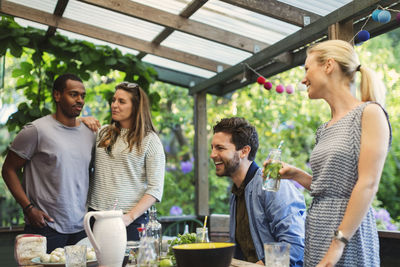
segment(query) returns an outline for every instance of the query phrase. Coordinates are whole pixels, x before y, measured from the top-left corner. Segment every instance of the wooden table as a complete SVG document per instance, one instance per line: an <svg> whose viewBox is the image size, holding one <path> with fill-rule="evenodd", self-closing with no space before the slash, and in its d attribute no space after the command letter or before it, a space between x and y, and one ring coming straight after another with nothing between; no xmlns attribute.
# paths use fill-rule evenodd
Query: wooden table
<svg viewBox="0 0 400 267"><path fill-rule="evenodd" d="M234 259L232 259L232 261L230 265L230 267L260 267L261 265L240 260ZM44 265L33 265L31 266L19 266L22 267L41 267ZM130 266L128 263L127 267Z"/></svg>
<svg viewBox="0 0 400 267"><path fill-rule="evenodd" d="M263 266L257 264L244 261L235 259L233 258L231 263L230 266L231 267L258 267Z"/></svg>

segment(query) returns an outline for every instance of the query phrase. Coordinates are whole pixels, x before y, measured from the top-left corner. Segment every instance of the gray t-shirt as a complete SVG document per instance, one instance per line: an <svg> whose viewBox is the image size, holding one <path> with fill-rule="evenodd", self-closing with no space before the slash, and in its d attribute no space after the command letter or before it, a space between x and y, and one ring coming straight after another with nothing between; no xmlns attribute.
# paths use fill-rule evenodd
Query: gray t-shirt
<svg viewBox="0 0 400 267"><path fill-rule="evenodd" d="M27 160L24 170L23 181L23 186L28 198L36 207L45 212L54 219L54 222L46 222L50 227L61 233L74 233L83 230L83 218L86 212L86 204L89 180L89 170L91 159L93 146L95 142L95 134L82 123L78 126L74 127L68 127L55 120L51 114L42 118L36 120L26 125L18 134L9 148L22 158Z"/></svg>

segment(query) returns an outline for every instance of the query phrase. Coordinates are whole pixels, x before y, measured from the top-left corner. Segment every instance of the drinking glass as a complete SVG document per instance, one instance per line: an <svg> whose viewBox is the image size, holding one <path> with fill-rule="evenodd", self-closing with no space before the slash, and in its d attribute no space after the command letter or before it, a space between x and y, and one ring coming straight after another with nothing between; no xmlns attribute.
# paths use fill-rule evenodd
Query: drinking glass
<svg viewBox="0 0 400 267"><path fill-rule="evenodd" d="M288 243L281 242L277 243L265 243L264 245L265 259L265 266L270 267L288 267L290 263L290 244Z"/></svg>
<svg viewBox="0 0 400 267"><path fill-rule="evenodd" d="M205 243L209 242L208 233L208 228L206 227L207 228L202 227L198 227L197 229L196 227L196 242L199 243ZM204 240L203 238L204 235Z"/></svg>
<svg viewBox="0 0 400 267"><path fill-rule="evenodd" d="M279 171L282 167L281 160L281 150L279 149L271 149L267 158L267 160L270 160L269 164L265 167L263 177L263 190L271 191L275 192L279 190L280 182L280 176Z"/></svg>
<svg viewBox="0 0 400 267"><path fill-rule="evenodd" d="M65 251L65 256L66 262L65 266L68 267L86 267L86 263L87 259L86 260L87 247L84 245L70 245L72 246L68 246L64 247Z"/></svg>
<svg viewBox="0 0 400 267"><path fill-rule="evenodd" d="M136 265L137 263L138 254L140 245L140 241L128 241L127 243L128 259L128 263Z"/></svg>

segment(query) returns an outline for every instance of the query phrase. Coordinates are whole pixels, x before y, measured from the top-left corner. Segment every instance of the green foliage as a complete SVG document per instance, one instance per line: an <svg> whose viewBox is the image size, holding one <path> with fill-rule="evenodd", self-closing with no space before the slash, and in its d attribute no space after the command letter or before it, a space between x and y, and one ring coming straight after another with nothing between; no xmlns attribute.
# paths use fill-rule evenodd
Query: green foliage
<svg viewBox="0 0 400 267"><path fill-rule="evenodd" d="M119 50L104 46L95 45L86 41L71 40L59 34L49 37L45 36L45 31L29 27L25 28L21 27L11 18L3 16L0 22L0 55L6 55L7 48L14 57L21 57L25 58L20 64L19 68L15 68L12 72L12 76L17 79L16 89L23 90L25 96L28 101L19 105L18 110L9 118L7 125L10 131L18 131L25 124L38 118L51 113L52 83L57 76L64 73L73 73L79 76L84 80L89 80L94 72L105 76L113 70L119 70L126 73L125 80L138 82L144 90L148 91L149 86L156 76L155 70L132 55L123 55ZM158 93L155 92L149 96L153 107L157 107ZM105 99L110 99L110 91L106 90L104 94Z"/></svg>
<svg viewBox="0 0 400 267"><path fill-rule="evenodd" d="M178 245L184 244L188 244L195 243L196 241L196 233L187 233L182 235L178 233L177 238L176 238L172 240L168 240L169 247L167 255L171 257L173 262L175 262L175 257L173 251L173 246Z"/></svg>
<svg viewBox="0 0 400 267"><path fill-rule="evenodd" d="M61 35L46 37L46 31L30 28L24 28L20 26L10 17L2 16L0 23L0 56L6 56L7 66L6 72L7 80L4 90L0 91L1 95L1 104L17 104L17 110L8 119L6 125L11 136L17 132L27 123L51 113L53 109L52 92L52 85L55 78L63 73L74 73L90 84L93 90L87 89L87 104L103 123L109 121L110 115L108 104L113 94L116 82L124 80L139 83L146 92L150 84L154 81L156 74L155 70L132 55L124 55L117 49L112 49L107 46L97 46L85 41L71 40ZM0 217L4 214L15 214L14 218L21 217L20 210L4 184L3 180L0 180ZM157 92L150 95L150 100L155 110L157 110L157 103L160 98ZM100 80L98 75L109 75L117 78L104 81ZM7 146L12 139L0 139L6 142L2 149L4 156ZM18 218L0 223L17 224ZM5 159L1 157L1 163ZM11 218L11 215L4 218Z"/></svg>
<svg viewBox="0 0 400 267"><path fill-rule="evenodd" d="M86 80L87 93L86 102L92 113L104 123L109 121L109 100L113 94L116 83L123 80L134 81L142 85L149 94L152 104L152 115L167 154L167 167L163 201L157 204L157 208L161 215L169 215L171 206L180 206L185 214L194 214L195 188L193 165L193 142L194 136L193 113L193 98L189 96L187 89L157 82L150 85L155 76L155 71L131 55L122 55L120 51L104 46L96 46L87 42L71 40L59 35L45 39L43 31L30 28L21 28L11 19L3 19L0 23L0 56L6 53L9 62L12 54L21 58L18 66L5 72L13 74L12 90L24 101L18 104L18 111L10 116L8 124L10 136L2 139L0 143L4 149L15 133L25 123L50 112L52 108L51 99L51 84L56 76L65 72L76 73ZM256 127L259 137L259 149L255 162L260 166L266 157L270 148L276 148L281 140L285 141L282 150L282 159L309 172L309 157L315 142L315 132L318 126L330 118L329 107L321 100L308 100L307 92L296 91L291 95L265 90L257 84L253 84L223 97L207 96L208 139L210 144L212 136L212 126L224 117L239 116L244 117ZM400 95L399 85L400 73L398 65L400 46L398 42L400 29L370 40L357 48L362 64L378 71L388 87L387 102L386 108L390 116L393 129L393 137L392 146L385 164L378 194L378 199L372 204L379 212L386 208L394 219L400 219L400 134L396 131L400 124L398 115L400 107L397 102ZM214 163L209 159L210 213L229 213L229 201L231 181L228 177L216 177ZM279 84L297 84L303 78L304 70L300 67L269 78L275 86ZM0 196L5 195L7 199L13 198L1 183ZM14 96L7 95L2 92L2 100L11 103ZM307 204L312 200L307 191L303 190ZM109 82L101 80L101 75L112 77ZM387 226L378 221L379 226L383 228Z"/></svg>
<svg viewBox="0 0 400 267"><path fill-rule="evenodd" d="M392 127L392 143L385 164L378 191L377 196L380 201L377 207L384 207L389 211L392 217L400 220L400 135L399 130L400 120L398 115L400 111L398 100L400 96L400 89L399 85L400 77L400 69L398 65L400 46L398 41L400 34L400 29L396 29L388 34L370 40L361 46L357 47L357 51L360 56L360 60L362 64L377 71L378 75L382 78L387 88L386 103L386 109L388 113Z"/></svg>
<svg viewBox="0 0 400 267"><path fill-rule="evenodd" d="M193 115L193 99L189 97L187 89L156 82L150 87L150 93L158 92L160 96L159 106L159 110L153 110L153 120L159 132L160 137L163 143L167 158L166 167L167 169L165 177L164 196L162 202L157 204L157 209L161 215L169 215L170 208L175 205L181 207L184 214L194 214L195 194L195 184L193 166L191 170L182 171L181 162L183 161L190 165L193 158L191 151L193 146L194 129L192 121Z"/></svg>
<svg viewBox="0 0 400 267"><path fill-rule="evenodd" d="M292 96L285 93L279 94L273 90L267 91L255 84L241 89L223 98L209 95L207 97L208 125L208 139L210 144L212 136L212 126L224 117L239 116L244 117L254 125L258 131L260 147L256 159L260 167L270 148L276 148L281 140L285 141L282 150L282 159L311 173L308 162L310 154L315 142L315 131L320 124L330 119L329 106L322 100L309 100L307 93L296 91ZM398 80L400 76L394 55L400 50L391 48L390 40L382 36L378 39L367 42L357 49L363 64L377 70L389 88L387 98L387 107L393 128L397 129L399 123L397 114L399 109L397 102L399 95ZM400 164L399 156L400 150L399 134L394 129L392 147L385 165L378 195L379 201L374 201L374 207L378 210L386 207L395 219L398 215L399 204ZM176 169L167 174L164 199L169 199L171 193L180 196L173 199L176 200L160 204L163 215L167 215L169 208L173 205L178 205L183 209L185 214L193 210L194 200L194 180L192 172L184 175ZM211 213L229 213L228 207L231 183L229 178L216 176L213 163L210 159L209 167L210 197L209 201ZM194 134L192 129L192 101L189 106L177 104L175 106L178 111L172 113L162 107L157 121L164 127L162 137L171 135L173 131L165 131L176 123L183 125L187 130L188 124L191 129L185 132L185 138L192 141ZM304 75L303 67L298 67L270 78L274 85L283 84L298 84ZM168 94L161 94L162 101L175 103L187 98L184 89L163 85L151 90L167 90ZM303 190L308 206L312 198L306 190ZM179 166L179 158L175 162L175 167ZM171 157L166 164L171 164ZM187 151L186 147L179 151ZM166 88L173 88L172 92ZM381 228L386 227L382 223Z"/></svg>

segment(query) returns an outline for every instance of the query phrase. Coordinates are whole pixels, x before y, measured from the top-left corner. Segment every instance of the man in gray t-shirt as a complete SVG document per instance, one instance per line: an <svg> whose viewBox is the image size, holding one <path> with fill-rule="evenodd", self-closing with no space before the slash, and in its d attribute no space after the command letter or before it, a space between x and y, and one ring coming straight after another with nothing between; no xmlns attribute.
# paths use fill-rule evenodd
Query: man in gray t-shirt
<svg viewBox="0 0 400 267"><path fill-rule="evenodd" d="M55 80L53 88L53 97L56 104L56 112L27 124L18 134L11 145L9 152L3 165L2 175L9 189L22 208L25 215L25 232L44 235L47 239L47 252L51 251L58 247L74 244L85 236L83 228L83 220L86 210L86 204L89 180L89 172L92 150L95 140L95 134L83 124L76 120L83 108L86 91L80 78L72 74L65 74L60 76ZM17 171L23 169L23 183L21 184L17 175Z"/></svg>

